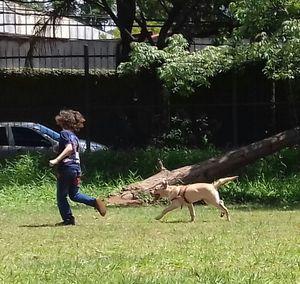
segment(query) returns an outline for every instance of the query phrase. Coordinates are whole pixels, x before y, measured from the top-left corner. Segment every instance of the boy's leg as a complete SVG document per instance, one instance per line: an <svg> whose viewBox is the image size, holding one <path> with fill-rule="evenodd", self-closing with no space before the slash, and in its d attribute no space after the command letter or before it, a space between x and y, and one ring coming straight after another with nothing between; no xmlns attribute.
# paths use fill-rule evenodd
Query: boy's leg
<svg viewBox="0 0 300 284"><path fill-rule="evenodd" d="M73 215L69 204L67 198L69 191L69 185L68 178L63 176L59 176L57 180L57 205L61 216L64 224L70 224L74 225L75 223L75 219Z"/></svg>
<svg viewBox="0 0 300 284"><path fill-rule="evenodd" d="M72 177L71 185L69 191L69 196L72 201L85 204L92 207L95 207L96 202L96 198L92 197L89 196L80 192L80 178L79 176L76 176Z"/></svg>
<svg viewBox="0 0 300 284"><path fill-rule="evenodd" d="M76 202L82 203L92 207L96 208L103 217L106 213L106 208L105 204L101 199L92 197L87 195L80 192L80 178L79 176L75 176L71 186L69 192L70 199Z"/></svg>

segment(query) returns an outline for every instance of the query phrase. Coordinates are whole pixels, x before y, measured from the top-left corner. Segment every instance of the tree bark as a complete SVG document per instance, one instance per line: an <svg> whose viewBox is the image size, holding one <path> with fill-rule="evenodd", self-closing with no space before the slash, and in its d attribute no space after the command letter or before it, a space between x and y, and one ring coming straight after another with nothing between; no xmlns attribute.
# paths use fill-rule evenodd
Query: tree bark
<svg viewBox="0 0 300 284"><path fill-rule="evenodd" d="M124 28L120 30L121 38L121 42L119 48L118 60L117 64L128 61L129 57L130 48L130 44L133 40L132 34L132 30L135 17L136 7L136 1L134 0L117 0L117 10L118 20Z"/></svg>
<svg viewBox="0 0 300 284"><path fill-rule="evenodd" d="M283 149L299 143L300 137L300 126L277 134L262 140L226 153L222 156L217 158L212 158L206 161L197 164L185 166L171 171L165 168L160 161L160 172L142 181L131 184L125 187L117 199L116 196L112 197L107 201L110 203L121 204L139 203L138 196L143 192L147 192L148 190L161 183L162 179L166 179L170 185L181 183L183 184L187 184L199 182L211 182L221 177L234 174L243 167L261 158L265 157Z"/></svg>

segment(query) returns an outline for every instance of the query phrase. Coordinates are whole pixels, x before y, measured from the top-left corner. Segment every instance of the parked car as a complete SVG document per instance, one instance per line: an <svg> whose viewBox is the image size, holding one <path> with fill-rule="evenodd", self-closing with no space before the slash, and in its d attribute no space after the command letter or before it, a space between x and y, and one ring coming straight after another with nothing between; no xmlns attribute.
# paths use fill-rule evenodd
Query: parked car
<svg viewBox="0 0 300 284"><path fill-rule="evenodd" d="M43 125L38 123L28 122L0 122L0 158L12 154L20 154L28 152L53 152L57 146L60 135L59 133ZM90 151L93 152L97 151L106 150L107 148L106 146L95 142L90 142ZM80 139L80 153L87 151L87 141Z"/></svg>

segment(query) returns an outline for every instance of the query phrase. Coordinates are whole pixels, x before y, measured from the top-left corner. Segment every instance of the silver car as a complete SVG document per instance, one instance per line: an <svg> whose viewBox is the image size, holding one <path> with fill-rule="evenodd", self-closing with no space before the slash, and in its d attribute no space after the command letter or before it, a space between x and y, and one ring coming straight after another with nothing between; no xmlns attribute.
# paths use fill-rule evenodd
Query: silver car
<svg viewBox="0 0 300 284"><path fill-rule="evenodd" d="M43 125L38 123L28 122L0 122L0 157L4 157L13 154L23 154L27 152L53 152L56 147L57 147L60 135L59 133ZM90 151L93 152L107 149L107 146L94 142L90 142ZM80 139L80 152L85 152L87 149L87 141Z"/></svg>

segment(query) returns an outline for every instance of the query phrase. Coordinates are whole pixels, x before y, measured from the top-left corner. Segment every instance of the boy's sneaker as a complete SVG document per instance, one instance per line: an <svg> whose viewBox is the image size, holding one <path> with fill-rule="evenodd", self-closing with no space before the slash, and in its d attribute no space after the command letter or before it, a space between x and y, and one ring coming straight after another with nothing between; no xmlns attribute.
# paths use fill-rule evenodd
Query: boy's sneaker
<svg viewBox="0 0 300 284"><path fill-rule="evenodd" d="M105 216L106 214L106 206L104 201L99 198L96 198L96 202L95 207L100 214L101 216Z"/></svg>
<svg viewBox="0 0 300 284"><path fill-rule="evenodd" d="M75 225L75 218L70 218L72 219L68 219L61 222L55 224L55 226L62 226Z"/></svg>

